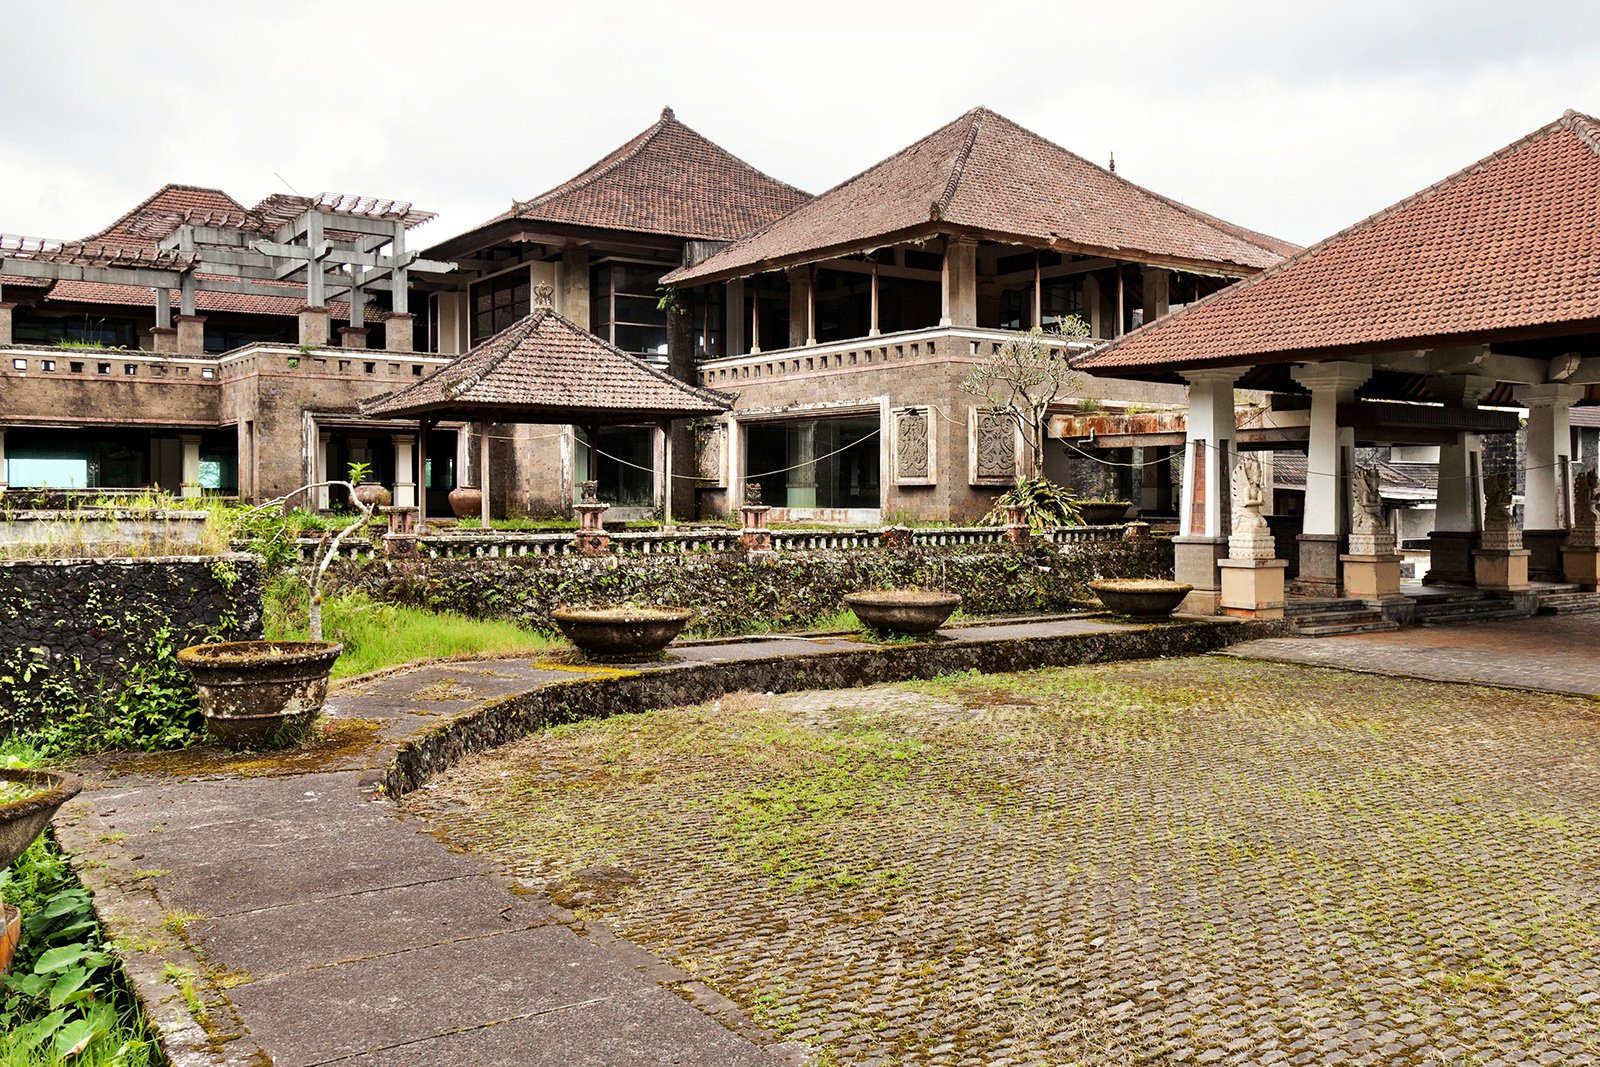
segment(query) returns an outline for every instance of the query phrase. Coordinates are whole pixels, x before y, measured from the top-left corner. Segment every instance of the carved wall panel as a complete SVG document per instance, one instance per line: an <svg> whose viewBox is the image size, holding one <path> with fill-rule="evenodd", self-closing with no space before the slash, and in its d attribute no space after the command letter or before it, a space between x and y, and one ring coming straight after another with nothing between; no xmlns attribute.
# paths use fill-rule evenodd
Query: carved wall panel
<svg viewBox="0 0 1600 1067"><path fill-rule="evenodd" d="M891 461L894 483L902 485L927 485L936 482L936 451L934 445L933 412L927 408L910 407L893 410L892 415Z"/></svg>
<svg viewBox="0 0 1600 1067"><path fill-rule="evenodd" d="M972 408L969 419L969 443L970 483L976 485L1011 485L1016 481L1018 466L1018 432L1016 422L1009 412L978 408Z"/></svg>

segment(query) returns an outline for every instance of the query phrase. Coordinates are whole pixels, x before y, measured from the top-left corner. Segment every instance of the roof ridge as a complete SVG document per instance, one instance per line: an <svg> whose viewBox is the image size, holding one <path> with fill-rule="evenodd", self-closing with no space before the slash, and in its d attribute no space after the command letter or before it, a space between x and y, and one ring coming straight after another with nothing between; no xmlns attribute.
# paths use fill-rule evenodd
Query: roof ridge
<svg viewBox="0 0 1600 1067"><path fill-rule="evenodd" d="M1591 116L1568 108L1559 121L1562 126L1570 131L1593 151L1600 155L1600 121Z"/></svg>
<svg viewBox="0 0 1600 1067"><path fill-rule="evenodd" d="M219 188L169 182L165 183L107 226L79 240L85 242L100 240L112 231L126 224L164 194L174 191L208 193L214 193L226 199L242 212L248 210L227 192Z"/></svg>
<svg viewBox="0 0 1600 1067"><path fill-rule="evenodd" d="M586 330L554 309L548 307L540 310L547 312L556 321L582 337L608 348L615 354L635 364L659 380L700 398L726 404L727 398L717 391L703 388L682 380L658 368L635 354L627 352L606 339Z"/></svg>
<svg viewBox="0 0 1600 1067"><path fill-rule="evenodd" d="M536 309L522 319L477 345L480 351L488 349L491 356L481 366L460 378L442 382L441 393L448 398L452 398L468 390L488 376L491 372L507 359L514 350L537 326L544 315L552 309L546 306ZM498 344L498 349L489 347ZM511 337L514 332L517 336Z"/></svg>
<svg viewBox="0 0 1600 1067"><path fill-rule="evenodd" d="M932 206L930 213L930 221L939 221L945 217L952 202L979 134L985 114L989 114L987 109L980 106L966 113L972 117L967 135L962 146L956 155L949 178L941 196Z"/></svg>
<svg viewBox="0 0 1600 1067"><path fill-rule="evenodd" d="M1106 344L1073 358L1072 365L1088 366L1099 357L1143 335L1183 319L1196 310L1207 306L1225 295L1248 291L1296 264L1310 258L1328 246L1349 236L1369 229L1393 215L1425 200L1548 136L1558 128L1571 130L1570 111L1559 119L1540 127L1494 152L1452 173L1424 188L1332 234L1271 266L1189 304L1179 310L1153 320Z"/></svg>

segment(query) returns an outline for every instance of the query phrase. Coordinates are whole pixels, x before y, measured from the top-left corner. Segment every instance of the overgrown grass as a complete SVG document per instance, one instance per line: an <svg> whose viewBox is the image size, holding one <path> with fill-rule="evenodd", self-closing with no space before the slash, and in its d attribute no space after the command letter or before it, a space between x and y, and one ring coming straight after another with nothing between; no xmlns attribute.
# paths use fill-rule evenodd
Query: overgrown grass
<svg viewBox="0 0 1600 1067"><path fill-rule="evenodd" d="M522 629L508 622L477 620L460 615L380 603L361 593L344 593L326 597L323 606L324 637L341 643L345 647L332 672L335 677L349 676L429 658L505 653L539 654L561 643L551 636ZM264 597L266 639L274 640L304 640L308 637L307 594L294 578L275 581Z"/></svg>

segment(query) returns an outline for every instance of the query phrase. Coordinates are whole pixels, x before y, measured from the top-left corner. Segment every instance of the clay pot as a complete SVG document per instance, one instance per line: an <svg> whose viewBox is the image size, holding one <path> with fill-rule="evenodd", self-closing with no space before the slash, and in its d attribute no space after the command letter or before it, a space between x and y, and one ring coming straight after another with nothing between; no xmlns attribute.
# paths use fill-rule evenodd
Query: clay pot
<svg viewBox="0 0 1600 1067"><path fill-rule="evenodd" d="M1130 501L1080 500L1076 502L1083 524L1092 526L1117 524L1123 521L1131 505Z"/></svg>
<svg viewBox="0 0 1600 1067"><path fill-rule="evenodd" d="M1193 588L1191 584L1155 579L1107 579L1089 582L1089 586L1108 610L1115 614L1138 619L1163 619L1169 617Z"/></svg>
<svg viewBox="0 0 1600 1067"><path fill-rule="evenodd" d="M188 647L178 652L178 659L194 679L209 734L220 743L233 749L257 749L289 746L303 738L324 704L330 672L343 647L328 641L241 641Z"/></svg>
<svg viewBox="0 0 1600 1067"><path fill-rule="evenodd" d="M560 607L550 615L563 634L589 658L604 661L626 661L646 658L659 654L687 625L694 615L691 610L670 607L625 605L605 608Z"/></svg>
<svg viewBox="0 0 1600 1067"><path fill-rule="evenodd" d="M10 905L0 905L0 978L9 971L20 943L21 927L21 914L19 909Z"/></svg>
<svg viewBox="0 0 1600 1067"><path fill-rule="evenodd" d="M905 589L869 591L846 594L844 602L866 626L878 631L914 635L930 634L937 630L961 603L961 597L956 594L930 590Z"/></svg>
<svg viewBox="0 0 1600 1067"><path fill-rule="evenodd" d="M77 777L59 772L43 770L0 769L0 781L38 789L36 793L0 806L0 869L10 865L46 827L57 810L81 790L81 782Z"/></svg>
<svg viewBox="0 0 1600 1067"><path fill-rule="evenodd" d="M457 519L480 517L483 497L483 492L479 487L459 486L448 493L448 501L452 512Z"/></svg>
<svg viewBox="0 0 1600 1067"><path fill-rule="evenodd" d="M392 494L389 488L377 483L364 483L356 486L354 492L355 497L364 504L370 507L377 508L390 506L392 502Z"/></svg>

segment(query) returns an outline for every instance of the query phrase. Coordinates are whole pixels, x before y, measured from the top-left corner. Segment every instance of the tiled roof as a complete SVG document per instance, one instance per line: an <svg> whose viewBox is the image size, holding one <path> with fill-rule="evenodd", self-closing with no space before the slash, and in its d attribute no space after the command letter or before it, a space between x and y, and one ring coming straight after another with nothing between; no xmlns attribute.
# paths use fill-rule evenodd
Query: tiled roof
<svg viewBox="0 0 1600 1067"><path fill-rule="evenodd" d="M295 316L305 305L305 287L298 283L255 280L254 284L282 286L287 295L280 297L245 294L199 289L195 295L196 313L219 312L279 316ZM102 282L62 281L56 283L46 298L46 303L82 303L153 308L154 294L151 288ZM349 318L348 302L328 301L331 318L343 321ZM179 307L179 293L169 289L169 299L174 311Z"/></svg>
<svg viewBox="0 0 1600 1067"><path fill-rule="evenodd" d="M759 171L676 119L669 107L655 124L572 179L531 200L515 202L513 208L490 222L520 219L710 240L733 240L783 215L808 199L809 195Z"/></svg>
<svg viewBox="0 0 1600 1067"><path fill-rule="evenodd" d="M684 283L731 276L869 247L874 240L914 232L983 231L1090 253L1223 265L1243 273L1273 265L1293 246L1226 223L1129 182L985 108L977 108L698 264L669 274L667 282Z"/></svg>
<svg viewBox="0 0 1600 1067"><path fill-rule="evenodd" d="M626 416L683 417L724 413L731 405L719 393L689 386L598 338L545 306L480 344L420 382L364 403L361 410L367 415L395 417L447 412L470 418L476 412L529 421L572 422L588 417Z"/></svg>
<svg viewBox="0 0 1600 1067"><path fill-rule="evenodd" d="M1399 347L1427 347L1528 336L1538 331L1600 320L1600 122L1570 110L1560 119L1467 168L1261 273L1145 326L1076 362L1081 369L1112 374L1169 375L1178 368L1322 358Z"/></svg>
<svg viewBox="0 0 1600 1067"><path fill-rule="evenodd" d="M218 219L241 219L246 213L245 208L221 190L176 184L167 184L107 227L83 239L86 243L95 242L128 247L154 247L177 228L185 218L195 215L208 216Z"/></svg>

